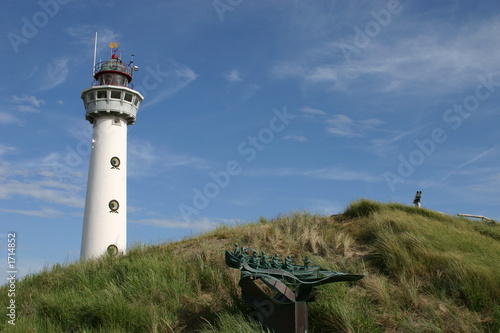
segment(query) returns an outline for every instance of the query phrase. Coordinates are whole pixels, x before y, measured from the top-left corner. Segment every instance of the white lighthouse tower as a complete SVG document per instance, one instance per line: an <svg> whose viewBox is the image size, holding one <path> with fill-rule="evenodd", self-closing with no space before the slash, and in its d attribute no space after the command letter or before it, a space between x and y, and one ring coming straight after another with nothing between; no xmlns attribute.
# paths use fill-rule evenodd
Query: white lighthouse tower
<svg viewBox="0 0 500 333"><path fill-rule="evenodd" d="M112 51L111 59L97 64L94 68L94 81L91 87L83 91L81 95L85 106L87 120L93 125L92 146L90 160L84 216L81 249L81 259L95 258L107 253L113 255L126 252L127 209L127 126L134 124L139 106L144 98L140 93L132 89L131 83L133 73L137 68L132 61L128 64L123 63L117 54L118 44L114 42L109 44Z"/></svg>

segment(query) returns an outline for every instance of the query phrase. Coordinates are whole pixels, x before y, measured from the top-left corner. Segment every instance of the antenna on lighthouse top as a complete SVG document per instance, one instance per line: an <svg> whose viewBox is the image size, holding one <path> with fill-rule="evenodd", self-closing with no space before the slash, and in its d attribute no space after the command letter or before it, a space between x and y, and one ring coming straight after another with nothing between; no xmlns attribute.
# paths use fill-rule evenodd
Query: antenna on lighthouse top
<svg viewBox="0 0 500 333"><path fill-rule="evenodd" d="M139 67L135 65L133 65L134 61L134 59L135 55L133 54L131 55L131 59L129 65L129 67L130 65L133 71L138 71Z"/></svg>
<svg viewBox="0 0 500 333"><path fill-rule="evenodd" d="M97 43L97 39L98 33L96 30L95 34L94 47L94 53L93 64L92 75L94 78L95 73L96 59Z"/></svg>

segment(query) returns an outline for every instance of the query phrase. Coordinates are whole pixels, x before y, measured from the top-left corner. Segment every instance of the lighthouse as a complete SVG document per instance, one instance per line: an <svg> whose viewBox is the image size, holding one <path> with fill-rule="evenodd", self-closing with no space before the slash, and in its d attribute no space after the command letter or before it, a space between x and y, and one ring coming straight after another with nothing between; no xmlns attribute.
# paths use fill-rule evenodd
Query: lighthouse
<svg viewBox="0 0 500 333"><path fill-rule="evenodd" d="M108 44L112 51L111 58L106 61L95 64L94 56L93 82L91 87L83 91L81 95L85 108L85 118L93 125L86 197L83 224L81 250L80 259L89 259L98 257L104 254L115 255L126 252L127 232L127 127L135 123L137 111L144 98L140 93L134 90L131 83L133 74L137 67L133 65L133 61L127 64L123 62L117 54L118 44L115 42Z"/></svg>

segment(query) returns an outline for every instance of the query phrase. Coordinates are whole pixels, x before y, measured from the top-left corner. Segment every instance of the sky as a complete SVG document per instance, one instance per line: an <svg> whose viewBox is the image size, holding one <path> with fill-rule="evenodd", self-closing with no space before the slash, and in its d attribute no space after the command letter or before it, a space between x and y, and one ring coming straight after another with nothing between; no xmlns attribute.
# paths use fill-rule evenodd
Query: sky
<svg viewBox="0 0 500 333"><path fill-rule="evenodd" d="M98 31L97 61L110 58L109 42L119 42L119 54L126 63L134 55L134 64L140 66L131 83L146 98L139 110L136 123L128 128L128 247L156 244L194 236L221 225L237 225L300 211L322 214L339 214L351 201L363 198L411 205L416 191L422 191L422 207L453 215L459 213L476 214L500 220L500 124L500 1L408 1L244 0L114 1L41 0L37 1L7 1L0 14L0 55L3 65L0 86L0 235L1 267L5 272L9 233L16 233L16 264L21 276L79 259L92 126L86 119L80 94L92 84L94 33Z"/></svg>

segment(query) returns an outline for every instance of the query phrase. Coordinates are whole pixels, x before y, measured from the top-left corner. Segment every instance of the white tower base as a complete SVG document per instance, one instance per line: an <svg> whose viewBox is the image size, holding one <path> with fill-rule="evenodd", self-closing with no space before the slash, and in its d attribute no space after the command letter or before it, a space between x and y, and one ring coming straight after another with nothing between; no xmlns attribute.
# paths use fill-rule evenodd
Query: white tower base
<svg viewBox="0 0 500 333"><path fill-rule="evenodd" d="M82 240L81 259L87 259L100 256L108 251L124 253L126 249L126 234L127 212L126 198L127 194L126 180L127 133L127 123L119 117L107 116L101 116L95 120L93 133L88 180ZM111 163L111 158L118 158L119 164L116 168ZM118 207L113 201L117 201Z"/></svg>
<svg viewBox="0 0 500 333"><path fill-rule="evenodd" d="M87 259L96 258L107 253L113 255L126 252L127 218L127 126L135 122L137 110L143 99L142 95L136 91L127 87L108 85L103 85L90 88L82 92L82 97L86 110L86 117L94 126L93 133L84 216L81 249L81 259Z"/></svg>

